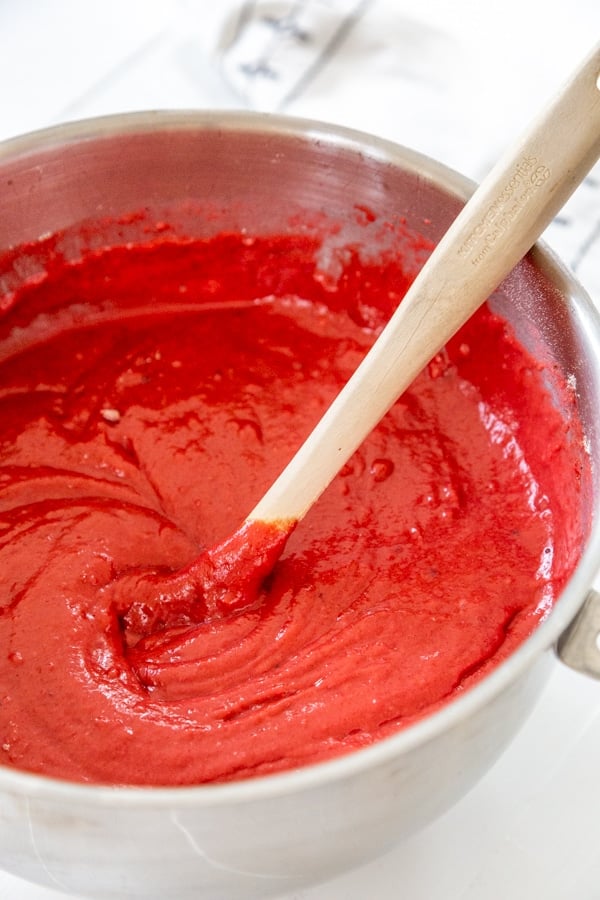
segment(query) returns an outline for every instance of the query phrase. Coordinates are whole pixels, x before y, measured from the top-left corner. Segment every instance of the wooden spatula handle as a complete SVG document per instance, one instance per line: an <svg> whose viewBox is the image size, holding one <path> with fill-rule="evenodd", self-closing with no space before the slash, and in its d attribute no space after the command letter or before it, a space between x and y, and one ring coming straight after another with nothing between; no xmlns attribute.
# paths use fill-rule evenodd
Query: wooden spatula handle
<svg viewBox="0 0 600 900"><path fill-rule="evenodd" d="M376 343L296 455L250 514L249 520L286 522L299 520L419 372L502 281L533 244L600 156L600 44L583 63L551 104L520 141L498 163L465 206L427 262Z"/></svg>

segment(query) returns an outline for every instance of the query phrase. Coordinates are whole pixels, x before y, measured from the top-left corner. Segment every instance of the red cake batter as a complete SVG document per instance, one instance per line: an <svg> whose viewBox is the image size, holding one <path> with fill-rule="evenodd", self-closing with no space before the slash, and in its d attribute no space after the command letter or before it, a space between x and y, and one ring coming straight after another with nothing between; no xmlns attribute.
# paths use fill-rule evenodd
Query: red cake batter
<svg viewBox="0 0 600 900"><path fill-rule="evenodd" d="M268 548L254 583L227 592L225 569L214 592L198 590L207 550L232 535L299 446L372 343L409 282L401 260L393 254L367 265L352 251L343 252L337 278L324 277L317 263L318 240L298 235L255 238L224 234L203 242L170 239L90 253L68 264L49 247L46 271L3 300L0 335L0 763L50 775L100 783L166 785L230 780L270 773L330 758L391 734L459 694L512 651L547 613L577 559L581 538L576 515L581 462L577 420L566 422L544 389L544 373L514 340L505 323L483 308L415 382L281 547ZM252 554L265 551L264 534L241 534Z"/></svg>

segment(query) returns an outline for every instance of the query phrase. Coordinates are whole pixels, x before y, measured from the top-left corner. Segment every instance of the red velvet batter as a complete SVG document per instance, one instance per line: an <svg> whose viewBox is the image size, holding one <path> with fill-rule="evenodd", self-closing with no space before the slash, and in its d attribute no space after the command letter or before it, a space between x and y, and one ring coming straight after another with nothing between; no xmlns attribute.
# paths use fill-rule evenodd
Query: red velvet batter
<svg viewBox="0 0 600 900"><path fill-rule="evenodd" d="M249 239L223 234L205 242L168 241L96 252L71 265L49 253L47 272L6 299L0 326L0 763L77 780L114 783L179 784L247 778L325 759L387 736L457 695L513 650L547 612L576 561L581 539L577 519L579 458L577 421L565 422L543 388L543 371L515 342L504 323L484 308L421 375L295 530L276 564L266 555L263 573L246 599L200 597L188 569L203 551L232 534L302 441L368 348L409 282L396 255L367 265L347 251L338 279L324 278L317 265L318 241L303 235Z"/></svg>

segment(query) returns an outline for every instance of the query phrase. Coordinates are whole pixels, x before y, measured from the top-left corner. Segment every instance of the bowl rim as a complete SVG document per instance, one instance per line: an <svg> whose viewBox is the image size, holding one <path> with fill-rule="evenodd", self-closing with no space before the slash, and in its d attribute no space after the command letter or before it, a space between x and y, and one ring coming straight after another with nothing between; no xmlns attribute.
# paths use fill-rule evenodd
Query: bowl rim
<svg viewBox="0 0 600 900"><path fill-rule="evenodd" d="M348 779L385 764L433 740L444 731L452 729L509 688L542 654L550 650L578 612L600 568L600 517L594 507L589 538L579 563L550 613L506 660L462 694L422 719L366 747L354 750L335 758L286 771L229 782L179 786L113 785L74 782L0 765L0 791L64 803L105 807L154 808L226 806L297 793ZM124 135L187 130L253 133L332 145L375 161L400 166L464 202L476 188L474 182L442 163L406 146L356 129L319 120L279 114L228 110L167 109L112 114L62 123L0 141L0 165L52 149ZM571 301L600 357L600 314L583 287L542 240L531 250L531 259Z"/></svg>

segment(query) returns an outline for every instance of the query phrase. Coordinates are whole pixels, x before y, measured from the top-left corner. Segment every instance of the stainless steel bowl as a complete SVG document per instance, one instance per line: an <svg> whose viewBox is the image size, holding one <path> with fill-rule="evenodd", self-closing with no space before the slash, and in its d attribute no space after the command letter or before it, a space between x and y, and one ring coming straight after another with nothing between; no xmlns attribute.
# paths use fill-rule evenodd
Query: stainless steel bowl
<svg viewBox="0 0 600 900"><path fill-rule="evenodd" d="M599 490L600 322L588 297L547 249L537 247L492 299L526 345L576 381L578 407L586 431L586 488L580 514L588 539L582 557L553 612L510 658L459 699L415 725L371 747L333 761L274 776L223 785L163 789L99 787L67 783L0 767L0 864L10 872L63 891L99 898L198 898L236 900L271 897L325 879L374 857L443 811L471 787L502 751L530 710L547 675L553 648L559 640L566 655L587 669L600 673L596 595L589 591L600 557L600 533L597 521ZM345 223L336 241L364 239L364 226L357 224L356 205L376 210L379 219L405 217L409 225L434 240L440 237L472 189L471 183L443 166L406 149L345 129L280 117L213 113L160 113L111 117L52 129L4 143L0 148L0 250L64 229L66 254L78 254L80 222L102 220L104 241L143 240L142 220L129 214L142 209L153 222L167 216L183 232L198 236L225 228L267 232L287 230L299 212L304 222L327 217ZM34 252L22 265L0 273L0 286L9 287L36 268Z"/></svg>

